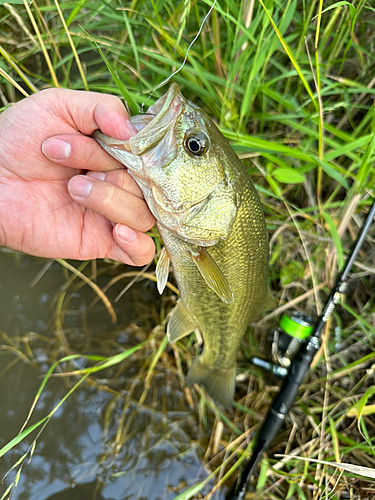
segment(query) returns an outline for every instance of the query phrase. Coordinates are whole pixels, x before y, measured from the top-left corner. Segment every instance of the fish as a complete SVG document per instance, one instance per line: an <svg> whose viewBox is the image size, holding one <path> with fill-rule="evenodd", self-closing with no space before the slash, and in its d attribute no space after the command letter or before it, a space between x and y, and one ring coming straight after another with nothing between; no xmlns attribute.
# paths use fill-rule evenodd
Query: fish
<svg viewBox="0 0 375 500"><path fill-rule="evenodd" d="M144 115L133 116L130 120L139 132L127 141L120 141L104 135L98 129L93 135L99 144L111 155L124 165L142 190L145 200L156 219L156 224L164 245L156 267L157 286L160 293L165 289L171 265L179 290L179 298L167 324L167 335L170 342L176 342L199 328L204 340L203 352L191 365L186 378L186 385L201 384L214 401L224 407L232 406L235 388L236 356L248 325L264 311L273 307L274 301L268 283L268 235L261 203L249 175L229 143L205 111L192 102L183 97L177 84L172 83L167 93L153 104Z"/></svg>

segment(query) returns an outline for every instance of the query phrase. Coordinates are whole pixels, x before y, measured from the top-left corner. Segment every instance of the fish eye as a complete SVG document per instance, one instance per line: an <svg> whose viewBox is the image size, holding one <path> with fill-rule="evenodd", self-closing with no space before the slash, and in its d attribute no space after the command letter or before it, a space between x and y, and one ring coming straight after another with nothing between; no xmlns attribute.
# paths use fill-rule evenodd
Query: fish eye
<svg viewBox="0 0 375 500"><path fill-rule="evenodd" d="M187 152L195 156L201 156L205 154L208 150L209 142L207 136L203 132L195 130L187 134L184 140L184 146Z"/></svg>

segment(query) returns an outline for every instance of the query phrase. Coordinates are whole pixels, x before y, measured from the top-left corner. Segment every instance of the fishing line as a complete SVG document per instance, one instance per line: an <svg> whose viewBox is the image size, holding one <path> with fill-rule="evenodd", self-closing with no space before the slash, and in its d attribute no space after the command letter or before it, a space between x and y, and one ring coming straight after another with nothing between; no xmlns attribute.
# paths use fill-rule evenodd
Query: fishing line
<svg viewBox="0 0 375 500"><path fill-rule="evenodd" d="M214 0L214 1L204 18L202 22L196 35L188 47L183 61L179 68L175 71L166 79L156 86L146 100L146 101L141 104L141 112L148 100L153 96L156 90L157 90L170 81L172 77L181 71L185 64L187 60L189 52L191 48L194 44L200 35L205 24L208 18L212 12L217 1L218 0Z"/></svg>

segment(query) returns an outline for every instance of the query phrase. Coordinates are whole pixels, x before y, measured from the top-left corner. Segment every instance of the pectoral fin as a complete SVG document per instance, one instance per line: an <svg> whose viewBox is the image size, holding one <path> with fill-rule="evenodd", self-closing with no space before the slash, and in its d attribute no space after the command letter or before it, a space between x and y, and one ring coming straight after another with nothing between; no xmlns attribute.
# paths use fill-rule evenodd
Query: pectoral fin
<svg viewBox="0 0 375 500"><path fill-rule="evenodd" d="M211 256L206 249L202 247L198 247L198 252L190 252L194 262L197 266L203 278L207 284L220 298L224 303L232 303L234 299L233 293L229 284L225 276L215 261Z"/></svg>
<svg viewBox="0 0 375 500"><path fill-rule="evenodd" d="M160 294L162 294L165 288L169 276L170 258L164 246L161 252L159 258L156 268L157 288Z"/></svg>
<svg viewBox="0 0 375 500"><path fill-rule="evenodd" d="M197 326L194 320L190 314L180 301L178 301L172 313L167 326L167 335L168 339L171 343L175 342L180 339L191 333Z"/></svg>

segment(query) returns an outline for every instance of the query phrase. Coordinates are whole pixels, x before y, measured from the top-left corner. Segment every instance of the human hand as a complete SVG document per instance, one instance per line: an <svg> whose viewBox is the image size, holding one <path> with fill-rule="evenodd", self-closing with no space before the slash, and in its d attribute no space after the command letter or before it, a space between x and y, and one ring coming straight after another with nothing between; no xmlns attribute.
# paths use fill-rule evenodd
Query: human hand
<svg viewBox="0 0 375 500"><path fill-rule="evenodd" d="M125 169L90 137L94 130L101 129L105 134L124 141L136 133L120 100L113 96L96 93L59 89L48 89L22 100L0 114L0 244L33 255L51 258L65 258L83 260L106 257L133 265L144 265L152 260L155 249L152 239L143 232L152 228L155 221L144 200L140 189ZM111 221L117 223L114 228Z"/></svg>

